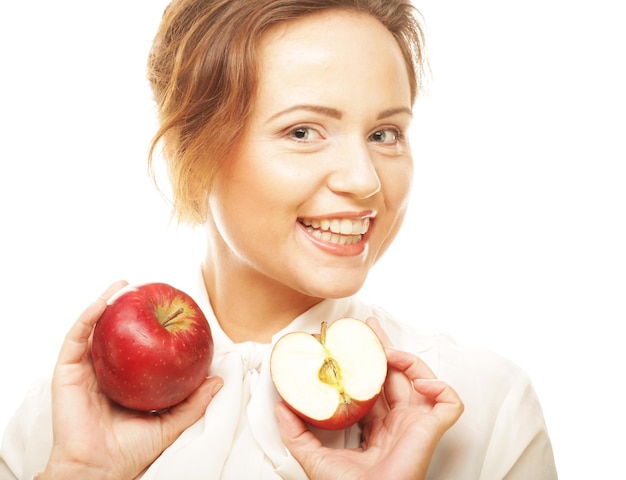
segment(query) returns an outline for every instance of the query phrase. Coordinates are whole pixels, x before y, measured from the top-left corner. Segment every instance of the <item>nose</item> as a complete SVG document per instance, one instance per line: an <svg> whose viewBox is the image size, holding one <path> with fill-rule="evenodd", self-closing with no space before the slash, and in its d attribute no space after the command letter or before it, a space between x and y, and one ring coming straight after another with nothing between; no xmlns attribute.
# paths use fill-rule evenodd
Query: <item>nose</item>
<svg viewBox="0 0 626 480"><path fill-rule="evenodd" d="M381 188L380 178L373 162L372 155L365 140L346 140L336 152L336 156L333 160L333 169L328 178L328 188L337 194L348 195L361 199L369 198L379 192Z"/></svg>

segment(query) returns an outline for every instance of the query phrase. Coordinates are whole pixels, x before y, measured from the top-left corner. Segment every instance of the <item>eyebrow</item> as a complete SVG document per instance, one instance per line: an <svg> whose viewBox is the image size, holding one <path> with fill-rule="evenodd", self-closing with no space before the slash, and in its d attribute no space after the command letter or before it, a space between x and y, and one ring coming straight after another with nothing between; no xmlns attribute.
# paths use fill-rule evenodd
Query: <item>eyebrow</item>
<svg viewBox="0 0 626 480"><path fill-rule="evenodd" d="M300 105L295 105L279 112L270 117L270 121L276 118L294 111L302 110L320 114L326 116L338 119L342 118L343 114L342 112L334 108L315 105L307 104L298 104Z"/></svg>
<svg viewBox="0 0 626 480"><path fill-rule="evenodd" d="M295 105L279 112L270 117L269 121L294 111L302 110L320 114L326 116L337 119L341 119L343 116L343 112L335 108L309 104L298 104L300 105ZM401 113L405 113L412 117L413 113L411 109L407 107L397 107L395 108L391 108L383 111L378 114L377 119L378 120L392 116Z"/></svg>
<svg viewBox="0 0 626 480"><path fill-rule="evenodd" d="M410 115L408 116L413 117L413 110L407 107L396 107L398 108L393 108L382 111L377 117L377 120L379 120L393 116L400 113L404 113Z"/></svg>

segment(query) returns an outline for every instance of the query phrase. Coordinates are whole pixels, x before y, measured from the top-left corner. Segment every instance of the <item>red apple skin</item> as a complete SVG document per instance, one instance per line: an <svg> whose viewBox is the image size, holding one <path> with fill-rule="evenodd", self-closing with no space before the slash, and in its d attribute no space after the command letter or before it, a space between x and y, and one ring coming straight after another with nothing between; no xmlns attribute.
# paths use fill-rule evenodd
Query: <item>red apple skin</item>
<svg viewBox="0 0 626 480"><path fill-rule="evenodd" d="M314 427L325 430L342 430L347 428L360 421L373 407L380 394L366 401L359 401L353 400L348 404L344 403L340 405L332 417L324 420L318 420L309 417L294 408L286 402L285 403L294 413L304 421Z"/></svg>
<svg viewBox="0 0 626 480"><path fill-rule="evenodd" d="M213 341L211 331L205 316L194 300L184 292L164 283L150 283L131 288L115 298L107 307L94 328L91 354L96 377L102 393L115 402L130 409L149 412L162 411L182 401L198 388L208 375L213 355ZM166 327L161 322L178 311L174 320Z"/></svg>

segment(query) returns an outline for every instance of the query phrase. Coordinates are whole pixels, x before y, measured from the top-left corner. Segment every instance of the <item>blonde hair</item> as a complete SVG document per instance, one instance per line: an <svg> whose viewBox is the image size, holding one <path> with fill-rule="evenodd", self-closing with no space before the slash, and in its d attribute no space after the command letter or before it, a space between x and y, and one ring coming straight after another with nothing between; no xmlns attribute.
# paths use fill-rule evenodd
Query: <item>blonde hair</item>
<svg viewBox="0 0 626 480"><path fill-rule="evenodd" d="M406 62L413 102L422 86L425 61L423 32L417 11L409 0L174 0L166 9L153 43L148 62L148 75L158 110L159 127L151 143L148 162L152 168L156 148L161 145L172 187L174 210L179 221L202 224L207 218L207 193L215 173L233 150L247 122L256 90L257 74L256 46L264 32L270 27L314 13L332 9L348 10L368 14L380 21L396 38Z"/></svg>

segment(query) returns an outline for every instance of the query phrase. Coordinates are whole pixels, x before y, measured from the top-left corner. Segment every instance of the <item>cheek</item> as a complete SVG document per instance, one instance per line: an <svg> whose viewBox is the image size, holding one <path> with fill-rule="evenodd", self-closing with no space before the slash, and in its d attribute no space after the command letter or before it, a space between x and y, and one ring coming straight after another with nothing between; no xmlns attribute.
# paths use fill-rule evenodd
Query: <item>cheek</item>
<svg viewBox="0 0 626 480"><path fill-rule="evenodd" d="M245 161L241 158L230 168L222 172L216 180L209 199L209 207L214 217L215 221L231 232L256 228L258 232L267 231L269 226L277 227L290 218L294 203L298 204L302 190L302 186L287 176L284 171L272 167L271 162L264 162L265 158L254 157L259 161Z"/></svg>
<svg viewBox="0 0 626 480"><path fill-rule="evenodd" d="M241 235L240 230L244 225L249 226L249 216L255 213L250 211L249 201L255 195L250 190L250 178L238 174L238 170L231 165L226 165L215 177L208 199L209 215L219 235L232 247Z"/></svg>
<svg viewBox="0 0 626 480"><path fill-rule="evenodd" d="M385 200L385 206L389 214L393 216L394 210L403 215L408 203L413 181L413 162L410 160L406 160L394 165L379 170L379 175Z"/></svg>
<svg viewBox="0 0 626 480"><path fill-rule="evenodd" d="M384 195L385 214L384 221L381 226L379 247L375 249L375 262L379 259L391 244L395 238L401 227L404 219L408 204L410 193L412 187L413 169L412 162L408 162L397 168L385 170L385 174L379 174Z"/></svg>

